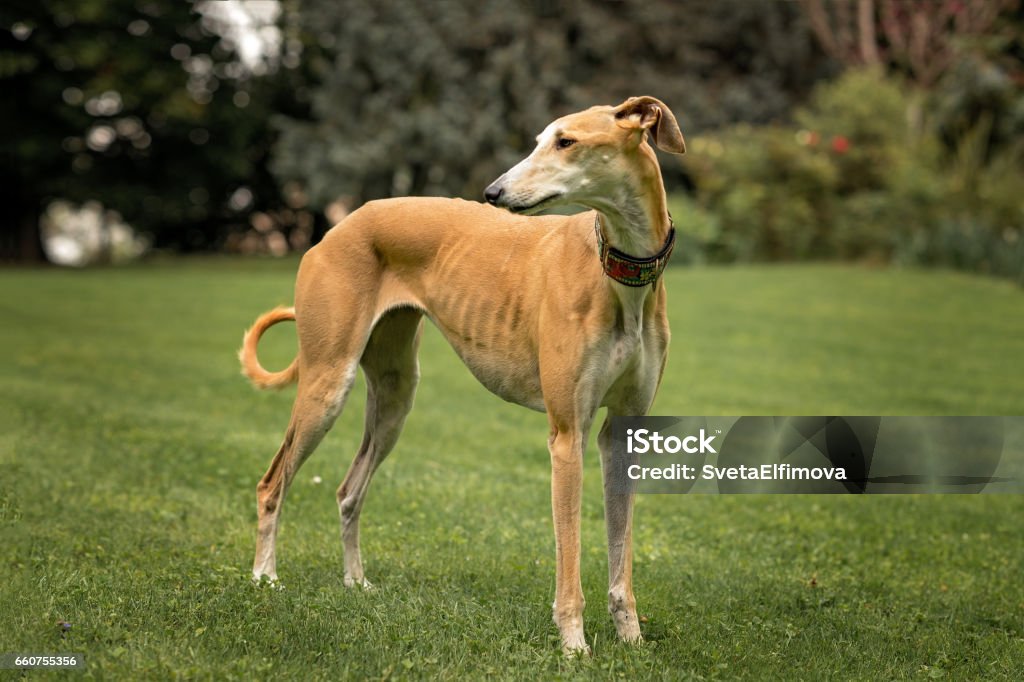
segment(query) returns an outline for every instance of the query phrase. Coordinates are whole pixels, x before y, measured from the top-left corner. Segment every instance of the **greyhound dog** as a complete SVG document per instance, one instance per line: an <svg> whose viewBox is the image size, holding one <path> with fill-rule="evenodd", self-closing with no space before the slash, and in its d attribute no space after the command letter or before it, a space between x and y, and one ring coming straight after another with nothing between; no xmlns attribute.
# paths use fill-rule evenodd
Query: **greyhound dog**
<svg viewBox="0 0 1024 682"><path fill-rule="evenodd" d="M488 205L446 198L400 198L369 202L329 231L321 242L306 253L299 266L293 308L277 308L260 316L244 336L240 357L244 373L258 388L277 388L298 381L297 394L284 440L257 488L258 531L253 578L276 580L275 542L282 505L290 483L342 411L359 365L364 371L368 391L363 441L337 493L343 545L345 586L367 585L359 548L359 517L372 475L395 445L413 401L419 375L417 351L424 316L430 318L482 385L503 399L548 414L556 561L556 585L553 615L565 653L589 653L583 627L584 600L580 578L580 524L583 452L598 408L608 407L598 441L604 473L609 569L609 608L621 640L639 643L641 635L632 588L631 530L633 498L611 488L611 416L647 414L661 380L670 338L662 273L675 240L659 166L648 137L663 151L682 154L686 148L675 117L666 105L653 97L633 97L617 106L599 106L555 120L538 136L536 150L485 189ZM290 319L296 322L300 351L289 367L275 373L261 368L256 351L259 338L271 325ZM572 204L594 210L570 216L527 216L549 207Z"/></svg>

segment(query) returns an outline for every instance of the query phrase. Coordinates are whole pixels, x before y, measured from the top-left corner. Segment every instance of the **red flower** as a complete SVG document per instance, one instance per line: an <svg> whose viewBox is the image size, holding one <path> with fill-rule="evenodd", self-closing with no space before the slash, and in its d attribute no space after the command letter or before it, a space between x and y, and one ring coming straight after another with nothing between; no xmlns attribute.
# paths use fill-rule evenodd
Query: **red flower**
<svg viewBox="0 0 1024 682"><path fill-rule="evenodd" d="M831 141L831 147L834 152L838 154L844 154L849 150L850 144L849 140L843 136L834 136Z"/></svg>

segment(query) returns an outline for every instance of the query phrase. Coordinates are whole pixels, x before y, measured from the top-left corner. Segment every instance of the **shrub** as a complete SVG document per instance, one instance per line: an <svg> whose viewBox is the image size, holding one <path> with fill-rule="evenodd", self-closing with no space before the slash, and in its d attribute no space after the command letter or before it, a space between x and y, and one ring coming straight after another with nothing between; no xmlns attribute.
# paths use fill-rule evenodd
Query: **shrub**
<svg viewBox="0 0 1024 682"><path fill-rule="evenodd" d="M798 110L795 117L798 125L818 136L830 147L839 173L838 190L845 193L881 189L886 186L887 173L900 147L907 143L907 115L910 104L906 92L876 69L850 70L837 80L820 85L812 95L809 108Z"/></svg>
<svg viewBox="0 0 1024 682"><path fill-rule="evenodd" d="M807 107L795 114L796 125L753 128L743 125L692 139L684 163L696 189L693 201L674 200L679 212L699 226L688 236L689 225L677 219L690 247L702 253L687 256L691 262L807 259L857 259L955 267L1024 279L1024 142L994 144L992 118L981 115L950 149L949 140L917 113L937 106L876 70L849 71L836 81L822 85L813 95Z"/></svg>
<svg viewBox="0 0 1024 682"><path fill-rule="evenodd" d="M793 130L771 127L758 129L742 126L711 138L696 137L690 144L693 153L688 167L696 185L699 205L717 217L719 229L711 246L714 260L755 260L801 258L822 255L822 237L820 227L827 217L837 178L836 167L824 152L804 148L795 140Z"/></svg>

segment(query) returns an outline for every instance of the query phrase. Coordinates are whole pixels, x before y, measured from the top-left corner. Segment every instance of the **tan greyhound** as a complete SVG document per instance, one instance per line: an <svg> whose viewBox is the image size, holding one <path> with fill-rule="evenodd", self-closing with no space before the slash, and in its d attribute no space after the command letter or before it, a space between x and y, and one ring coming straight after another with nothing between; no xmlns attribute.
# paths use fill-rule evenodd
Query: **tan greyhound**
<svg viewBox="0 0 1024 682"><path fill-rule="evenodd" d="M278 308L262 315L246 333L240 353L244 374L259 388L278 388L298 380L297 395L284 440L257 488L258 532L253 577L276 580L275 541L282 504L289 484L341 412L359 366L363 367L368 391L363 441L337 493L344 550L344 585L367 585L359 550L359 516L372 475L396 443L412 403L419 376L417 350L424 315L436 325L478 380L498 397L548 414L556 559L556 589L553 613L565 653L589 653L583 630L584 599L580 579L580 520L583 456L589 430L600 406L609 408L598 439L604 473L609 567L609 608L620 637L629 643L642 640L632 588L631 549L632 496L615 492L611 485L611 415L645 415L653 400L664 368L670 336L661 274L674 240L659 165L646 136L664 151L683 154L684 140L671 110L653 97L634 97L617 106L599 106L555 120L538 136L535 150L485 190L489 205L444 198L403 198L369 202L332 229L302 259L297 278L294 308ZM296 321L300 352L288 368L272 373L260 367L255 348L266 328L284 320ZM548 207L572 204L594 209L574 216L524 216Z"/></svg>

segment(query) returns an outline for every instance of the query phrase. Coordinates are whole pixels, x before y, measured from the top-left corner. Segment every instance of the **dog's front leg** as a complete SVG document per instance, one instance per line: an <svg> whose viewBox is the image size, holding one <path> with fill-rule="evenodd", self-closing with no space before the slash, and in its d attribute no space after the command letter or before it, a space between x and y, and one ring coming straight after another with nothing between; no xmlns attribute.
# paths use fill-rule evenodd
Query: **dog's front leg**
<svg viewBox="0 0 1024 682"><path fill-rule="evenodd" d="M610 411L597 439L602 458L602 469L604 480L605 513L608 543L609 581L609 608L619 636L623 641L634 643L642 642L632 585L632 557L631 538L633 507L633 494L615 490L614 474L619 464L614 459L611 429L611 413Z"/></svg>
<svg viewBox="0 0 1024 682"><path fill-rule="evenodd" d="M582 618L585 604L580 577L580 520L582 487L582 461L586 438L585 430L574 428L559 428L553 421L549 444L552 466L552 503L556 550L556 593L553 608L553 618L560 632L563 651L568 655L590 653L585 639Z"/></svg>

